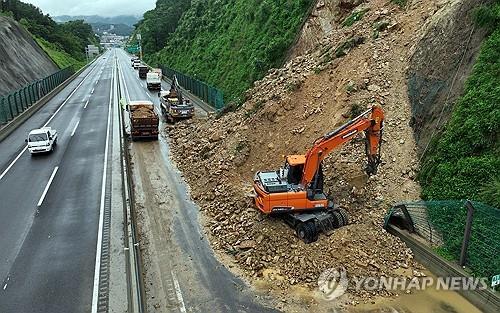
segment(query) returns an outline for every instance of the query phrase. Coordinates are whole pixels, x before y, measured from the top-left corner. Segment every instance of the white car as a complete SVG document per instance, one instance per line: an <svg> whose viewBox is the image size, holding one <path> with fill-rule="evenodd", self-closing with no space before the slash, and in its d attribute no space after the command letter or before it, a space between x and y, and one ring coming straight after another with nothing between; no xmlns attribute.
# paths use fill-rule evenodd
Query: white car
<svg viewBox="0 0 500 313"><path fill-rule="evenodd" d="M44 152L52 152L57 144L57 131L49 127L44 127L39 129L35 129L30 132L26 141L28 145L28 149L31 154L34 154Z"/></svg>

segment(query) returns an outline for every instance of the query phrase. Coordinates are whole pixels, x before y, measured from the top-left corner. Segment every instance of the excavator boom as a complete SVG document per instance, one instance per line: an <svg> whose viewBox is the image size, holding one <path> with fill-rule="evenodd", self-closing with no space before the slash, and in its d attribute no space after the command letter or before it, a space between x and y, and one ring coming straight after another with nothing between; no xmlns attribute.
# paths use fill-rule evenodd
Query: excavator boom
<svg viewBox="0 0 500 313"><path fill-rule="evenodd" d="M369 175L375 173L380 159L379 155L379 151L381 140L381 133L384 116L382 109L377 106L373 107L352 120L333 131L317 139L311 149L307 152L303 170L302 181L302 186L308 186L318 171L320 163L331 151L354 138L359 133L364 131L366 136L368 163L367 170Z"/></svg>
<svg viewBox="0 0 500 313"><path fill-rule="evenodd" d="M296 235L307 243L317 240L319 232L329 233L334 229L348 224L348 214L344 209L335 207L330 199L323 193L323 176L321 168L321 162L331 151L354 138L359 132L364 132L366 141L366 151L368 159L367 174L375 173L380 162L380 149L384 115L381 107L375 106L369 110L338 128L317 139L305 155L295 155L287 156L285 166L277 171L256 172L254 179L255 205L265 214L274 214L282 216L285 221L296 230Z"/></svg>

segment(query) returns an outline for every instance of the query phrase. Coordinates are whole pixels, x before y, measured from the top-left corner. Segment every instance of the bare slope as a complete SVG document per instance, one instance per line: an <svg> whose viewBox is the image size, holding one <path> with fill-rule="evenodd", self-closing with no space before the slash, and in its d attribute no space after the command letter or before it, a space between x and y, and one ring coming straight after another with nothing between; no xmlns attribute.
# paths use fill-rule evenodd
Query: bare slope
<svg viewBox="0 0 500 313"><path fill-rule="evenodd" d="M25 85L30 83L35 80L50 75L59 69L47 55L24 29L18 23L7 17L0 16L0 95L4 95Z"/></svg>

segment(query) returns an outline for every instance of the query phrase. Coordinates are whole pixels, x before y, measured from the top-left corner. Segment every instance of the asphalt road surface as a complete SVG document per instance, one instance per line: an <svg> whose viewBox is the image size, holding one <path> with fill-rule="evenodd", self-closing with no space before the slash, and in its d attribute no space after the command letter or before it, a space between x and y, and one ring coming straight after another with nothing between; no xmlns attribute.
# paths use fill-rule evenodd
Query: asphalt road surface
<svg viewBox="0 0 500 313"><path fill-rule="evenodd" d="M110 127L108 118L115 51L108 51L92 64L46 105L0 143L0 312L92 312L96 250L103 184L106 132ZM31 156L24 141L29 130L48 125L58 131L58 145L53 153Z"/></svg>
<svg viewBox="0 0 500 313"><path fill-rule="evenodd" d="M111 160L115 159L111 131L119 126L112 114L112 105L118 106L118 96L114 95L115 88L120 81L126 100L152 100L159 113L157 92L149 92L130 65L130 59L123 50L114 49L106 52L36 113L0 143L0 313L106 312L107 306L101 306L102 280L108 276L101 273L101 256L107 248L100 244L103 237L103 209L111 199ZM272 311L255 301L255 296L251 290L217 261L199 226L198 209L191 201L182 178L169 159L167 139L161 138L156 142L139 142L132 145L133 154L137 152L158 165L161 172L159 186L168 185L174 205L169 208L171 215L165 215L154 203L151 208L151 218L158 217L150 230L158 238L156 247L161 256L155 260L162 268L157 274L162 285L158 291L167 307L162 307L159 312L259 312ZM29 131L43 126L50 126L58 131L58 146L52 153L31 156L24 141ZM146 183L154 178L147 175L147 163L141 174ZM205 111L197 106L196 115L206 115ZM163 82L163 88L168 89L168 84ZM169 223L162 224L166 217Z"/></svg>
<svg viewBox="0 0 500 313"><path fill-rule="evenodd" d="M140 249L147 252L143 254L147 303L150 312L273 312L265 296L258 295L241 280L226 269L216 258L201 228L199 220L199 209L190 198L187 187L169 156L169 144L164 130L166 123L161 117L160 130L162 135L158 141L138 141L132 143L131 150L136 198L136 207L143 218L139 219L141 234L147 237L146 243ZM132 69L129 57L122 51L117 52L124 94L127 100L151 100L159 113L159 99L156 91L148 91L144 80L139 79L136 71ZM185 94L195 105L195 115L200 116L207 115L201 107L197 107L190 95ZM168 90L169 86L164 81L163 88Z"/></svg>

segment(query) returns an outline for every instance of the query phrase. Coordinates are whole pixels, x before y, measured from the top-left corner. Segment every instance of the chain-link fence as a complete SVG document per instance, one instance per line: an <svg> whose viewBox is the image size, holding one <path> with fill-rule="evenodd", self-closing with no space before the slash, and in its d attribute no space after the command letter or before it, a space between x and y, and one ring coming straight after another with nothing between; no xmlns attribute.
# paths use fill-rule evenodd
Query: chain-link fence
<svg viewBox="0 0 500 313"><path fill-rule="evenodd" d="M187 90L201 99L205 102L212 106L218 111L223 109L225 105L222 91L203 82L172 69L165 66L160 66L164 75L168 77L169 79L173 79L174 74L177 78L179 83L183 88Z"/></svg>
<svg viewBox="0 0 500 313"><path fill-rule="evenodd" d="M65 68L49 76L36 81L5 96L0 96L0 125L6 124L47 94L67 79L73 74L73 70L70 68Z"/></svg>
<svg viewBox="0 0 500 313"><path fill-rule="evenodd" d="M442 256L447 259L470 269L474 275L489 278L500 273L500 210L478 202L466 201L421 201L419 202L409 202L398 204L391 209L386 217L386 225L390 223L420 236Z"/></svg>

